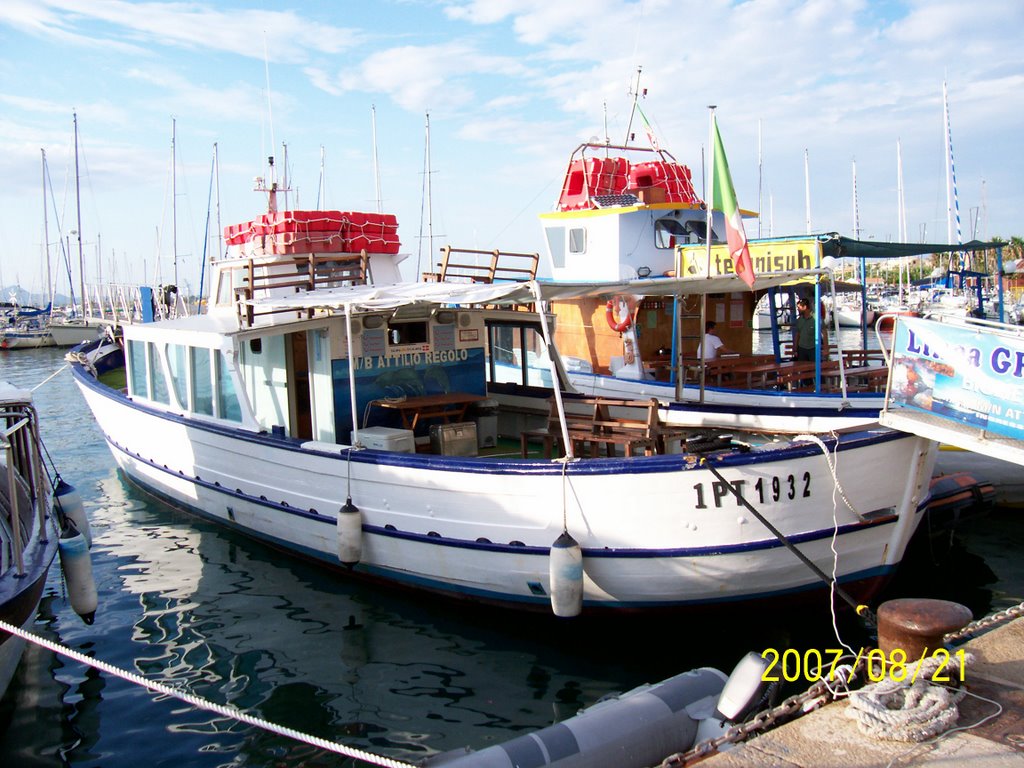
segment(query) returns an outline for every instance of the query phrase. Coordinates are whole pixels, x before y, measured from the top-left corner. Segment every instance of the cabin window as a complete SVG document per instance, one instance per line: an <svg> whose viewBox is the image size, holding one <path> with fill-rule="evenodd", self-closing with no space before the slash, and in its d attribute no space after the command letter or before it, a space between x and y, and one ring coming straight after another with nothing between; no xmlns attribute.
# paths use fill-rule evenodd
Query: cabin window
<svg viewBox="0 0 1024 768"><path fill-rule="evenodd" d="M556 268L561 268L565 266L565 231L563 227L553 227L545 230L546 239L553 266Z"/></svg>
<svg viewBox="0 0 1024 768"><path fill-rule="evenodd" d="M198 414L210 416L214 416L214 403L213 380L210 361L211 349L192 347L189 350L191 366L191 385L193 396L192 411Z"/></svg>
<svg viewBox="0 0 1024 768"><path fill-rule="evenodd" d="M665 217L655 221L655 244L657 248L664 249L669 249L673 248L678 244L689 243L689 238L688 233L680 221L674 218L669 217Z"/></svg>
<svg viewBox="0 0 1024 768"><path fill-rule="evenodd" d="M396 346L414 344L426 344L428 340L428 321L423 321L392 322L388 324L388 338L391 346Z"/></svg>
<svg viewBox="0 0 1024 768"><path fill-rule="evenodd" d="M222 352L216 355L216 385L218 412L220 418L236 422L241 422L241 409L231 375L230 367L224 353Z"/></svg>
<svg viewBox="0 0 1024 768"><path fill-rule="evenodd" d="M146 356L146 342L128 340L128 360L130 393L134 396L149 399Z"/></svg>
<svg viewBox="0 0 1024 768"><path fill-rule="evenodd" d="M189 409L188 398L188 382L186 372L186 347L176 344L169 344L167 348L168 360L171 382L177 402L185 409Z"/></svg>
<svg viewBox="0 0 1024 768"><path fill-rule="evenodd" d="M568 233L569 243L569 253L574 254L580 254L586 252L586 230L583 228L571 228Z"/></svg>
<svg viewBox="0 0 1024 768"><path fill-rule="evenodd" d="M151 399L155 401L166 405L170 405L170 398L166 379L161 360L159 345L152 343L148 343L148 348L149 366L151 378Z"/></svg>
<svg viewBox="0 0 1024 768"><path fill-rule="evenodd" d="M232 277L236 270L226 270L219 272L216 296L216 304L219 306L231 306L232 300Z"/></svg>
<svg viewBox="0 0 1024 768"><path fill-rule="evenodd" d="M552 382L545 344L542 335L537 327L518 323L495 323L488 325L488 381L494 383L514 384L524 386L550 387Z"/></svg>

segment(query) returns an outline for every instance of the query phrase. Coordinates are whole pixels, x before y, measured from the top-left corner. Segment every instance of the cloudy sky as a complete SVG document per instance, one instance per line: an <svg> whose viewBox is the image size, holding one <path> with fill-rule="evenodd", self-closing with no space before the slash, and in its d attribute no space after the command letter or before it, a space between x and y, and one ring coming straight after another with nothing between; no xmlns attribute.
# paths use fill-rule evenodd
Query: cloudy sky
<svg viewBox="0 0 1024 768"><path fill-rule="evenodd" d="M808 185L812 230L854 233L853 165L860 236L897 239L897 141L901 146L909 240L947 240L943 81L947 82L963 239L1024 234L1024 45L1024 4L1017 0L870 2L866 0L669 0L561 2L537 0L232 1L2 0L0 19L0 286L17 282L38 291L44 282L42 150L46 151L50 190L47 217L51 244L69 238L74 252L77 226L72 115L77 113L82 236L89 280L171 281L174 219L180 283L197 288L208 219L226 226L261 213L265 202L251 190L271 153L289 173L292 207L373 210L376 204L372 107L383 210L397 214L409 265L430 261L425 238L431 220L435 246L537 251L543 248L537 215L552 208L571 149L591 137L624 141L638 67L645 111L662 144L699 176L708 133L708 104L715 104L741 207L761 210L762 235L806 232ZM426 113L430 114L431 217L424 200ZM217 145L219 194L211 194L213 146ZM172 122L177 170L172 176Z"/></svg>

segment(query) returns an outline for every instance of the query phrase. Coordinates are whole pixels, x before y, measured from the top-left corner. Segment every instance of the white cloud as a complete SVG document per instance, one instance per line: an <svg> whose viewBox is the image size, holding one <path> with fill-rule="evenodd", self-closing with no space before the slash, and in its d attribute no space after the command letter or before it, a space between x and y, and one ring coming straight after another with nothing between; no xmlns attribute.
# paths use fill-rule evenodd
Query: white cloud
<svg viewBox="0 0 1024 768"><path fill-rule="evenodd" d="M480 98L471 78L482 76L516 77L525 73L526 68L513 58L485 54L469 43L457 41L435 46L402 46L372 53L355 69L342 71L334 80L326 80L322 72L317 72L313 81L329 92L361 91L386 93L403 108L412 111L435 110L454 111Z"/></svg>
<svg viewBox="0 0 1024 768"><path fill-rule="evenodd" d="M14 5L0 11L0 20L33 32L71 42L121 46L137 51L154 46L170 46L228 52L248 57L283 62L300 62L308 60L311 52L322 54L338 54L357 44L362 36L354 30L304 18L292 11L271 11L236 9L221 11L211 5L194 2L131 2L127 0L91 0L87 4L76 0L6 0ZM98 22L109 26L103 34L93 39Z"/></svg>

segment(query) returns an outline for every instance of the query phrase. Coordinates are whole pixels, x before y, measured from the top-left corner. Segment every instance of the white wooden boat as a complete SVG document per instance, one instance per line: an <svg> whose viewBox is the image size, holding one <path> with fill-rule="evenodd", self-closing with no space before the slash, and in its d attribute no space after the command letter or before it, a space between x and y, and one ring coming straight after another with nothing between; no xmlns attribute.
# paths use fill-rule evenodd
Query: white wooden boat
<svg viewBox="0 0 1024 768"><path fill-rule="evenodd" d="M716 377L701 375L697 352L706 320L717 321L716 331L728 347L746 356L752 349L752 329L760 329L758 307L788 306L791 291L813 298L815 293L837 305L836 291L849 292L850 285L833 285L821 279L835 259L852 251L881 259L892 249L896 254L929 253L947 246L894 244L854 241L830 232L812 235L751 240L749 246L757 278L752 291L738 281L716 293L694 286L692 294L669 297L636 293L614 297L583 297L554 302L551 309L557 316L555 339L564 358L575 363L566 367L573 385L586 394L627 397L657 397L668 410L665 418L677 425L694 425L711 413L733 427L798 433L870 426L884 404L884 379L877 376L880 359L856 369L845 363L866 363L865 350L837 350L830 355L841 366L837 375L810 377L813 387L780 386L770 377L758 377L748 385L734 377L723 387ZM562 189L552 211L541 214L548 268L556 281L615 280L648 275L712 276L732 274L732 262L723 243L724 223L721 212L712 213L712 247L706 246L707 210L694 191L690 170L663 149L588 143L578 146L569 157ZM768 312L763 313L773 337L774 363L785 364L793 336L789 325L771 324ZM838 311L828 329L831 342L839 341L839 326L854 318ZM805 271L785 286L767 280L781 271ZM831 352L821 349L821 360L827 360ZM869 310L869 329L875 314Z"/></svg>
<svg viewBox="0 0 1024 768"><path fill-rule="evenodd" d="M528 310L575 297L604 297L633 292L672 298L693 291L695 278L565 284L537 280L398 283L399 245L394 217L353 212L277 211L272 190L269 214L227 230L229 256L214 263L210 314L124 327L127 389L111 388L77 363L73 373L118 465L134 482L172 503L239 531L350 574L445 596L558 613L661 609L790 595L823 585L744 504L764 510L777 530L823 570L870 593L897 566L919 520L935 454L932 442L881 428L806 436L742 433L710 418L686 430L665 426L663 408L584 399L572 394L550 334L550 315ZM734 277L700 280L705 289L730 290ZM468 420L466 405L484 402L489 416ZM764 281L780 285L795 276L782 272ZM554 448L552 459L537 455L541 445ZM481 440L492 426L496 440Z"/></svg>

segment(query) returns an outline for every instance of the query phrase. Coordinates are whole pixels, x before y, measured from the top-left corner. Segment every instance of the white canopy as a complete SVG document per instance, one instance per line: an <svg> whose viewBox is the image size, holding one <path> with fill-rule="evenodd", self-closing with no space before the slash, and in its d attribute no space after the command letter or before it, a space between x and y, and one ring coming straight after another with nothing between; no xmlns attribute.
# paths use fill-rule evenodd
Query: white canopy
<svg viewBox="0 0 1024 768"><path fill-rule="evenodd" d="M255 308L263 310L297 310L330 309L357 311L385 310L416 304L445 305L511 305L579 298L621 295L652 296L668 296L739 292L748 291L747 285L735 275L709 277L649 278L610 282L558 282L537 280L503 283L403 283L379 286L368 285L350 286L306 292L287 296L257 298L250 302ZM755 286L758 290L779 286L804 277L828 275L830 271L826 269L808 270L757 274Z"/></svg>

